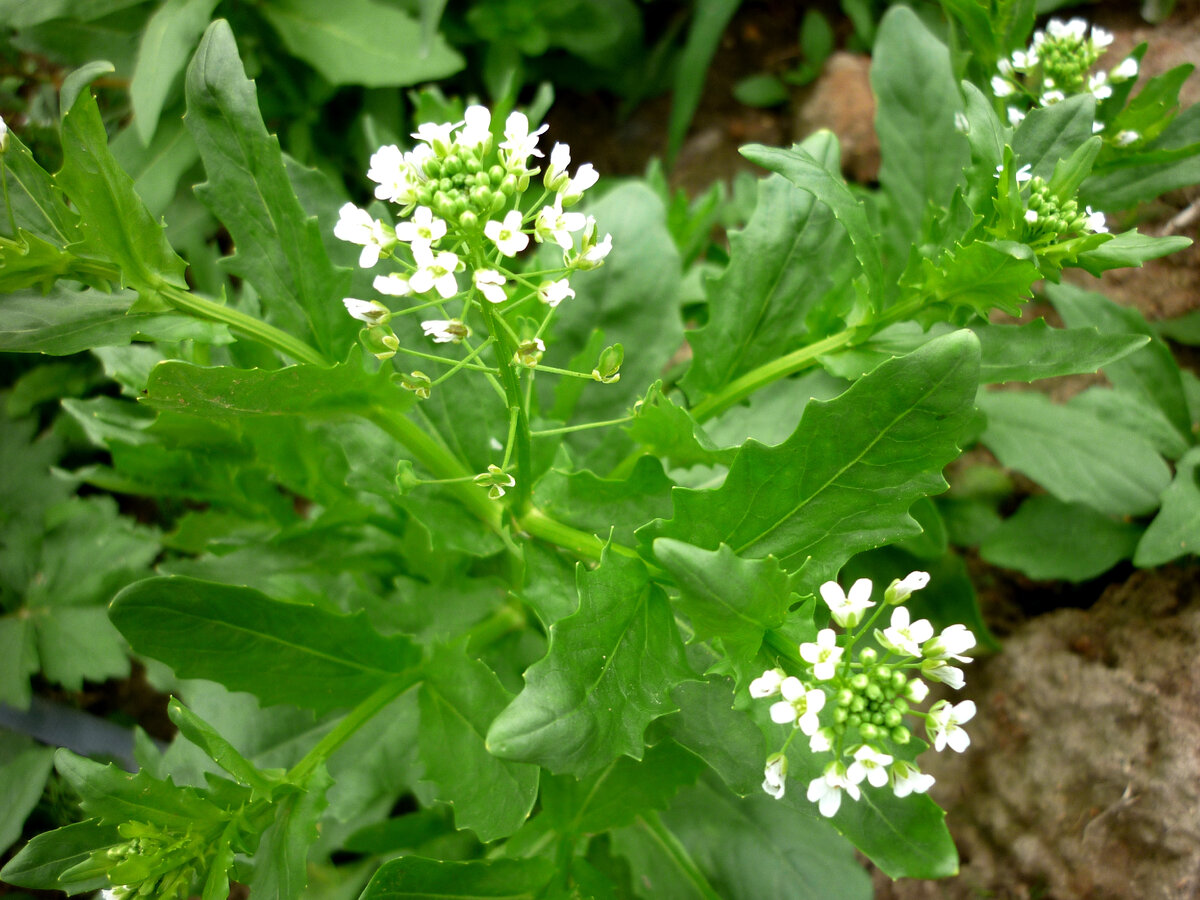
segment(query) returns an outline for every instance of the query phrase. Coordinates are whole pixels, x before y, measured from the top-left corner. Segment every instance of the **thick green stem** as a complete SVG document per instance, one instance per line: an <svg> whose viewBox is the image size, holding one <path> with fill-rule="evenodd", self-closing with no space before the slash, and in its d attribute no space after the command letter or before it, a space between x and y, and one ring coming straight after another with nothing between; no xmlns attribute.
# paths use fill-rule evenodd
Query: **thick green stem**
<svg viewBox="0 0 1200 900"><path fill-rule="evenodd" d="M664 826L656 812L650 811L638 817L638 824L656 842L692 885L699 895L707 900L723 900L713 888L688 851L673 833Z"/></svg>
<svg viewBox="0 0 1200 900"><path fill-rule="evenodd" d="M631 548L612 542L606 543L594 535L572 527L551 518L536 508L529 508L518 520L518 526L530 535L561 546L585 558L599 561L606 545L613 552L632 558L638 558L637 552Z"/></svg>

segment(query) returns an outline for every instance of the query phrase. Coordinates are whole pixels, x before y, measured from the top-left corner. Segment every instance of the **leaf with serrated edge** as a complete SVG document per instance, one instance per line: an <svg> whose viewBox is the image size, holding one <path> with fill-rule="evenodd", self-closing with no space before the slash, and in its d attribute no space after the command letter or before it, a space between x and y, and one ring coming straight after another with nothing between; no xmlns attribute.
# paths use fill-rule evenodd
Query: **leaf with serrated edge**
<svg viewBox="0 0 1200 900"><path fill-rule="evenodd" d="M504 758L538 763L556 773L570 773L582 778L622 754L642 758L644 730L651 721L676 710L669 690L693 676L684 659L683 646L666 597L658 586L650 583L644 564L606 550L597 570L578 569L579 611L550 627L548 655L525 671L525 690L494 720L488 734L488 749Z"/></svg>
<svg viewBox="0 0 1200 900"><path fill-rule="evenodd" d="M0 871L0 878L6 883L26 888L77 893L107 887L109 882L103 875L72 880L62 880L59 876L86 860L93 851L117 843L120 839L115 826L101 825L97 819L86 820L36 835Z"/></svg>
<svg viewBox="0 0 1200 900"><path fill-rule="evenodd" d="M630 543L636 528L658 515L669 512L671 482L657 459L646 456L640 458L627 479L603 479L588 471L568 471L552 468L534 487L534 502L537 508L559 521L607 539L611 528L614 541Z"/></svg>
<svg viewBox="0 0 1200 900"><path fill-rule="evenodd" d="M981 345L981 383L1002 383L1012 381L1030 382L1044 378L1074 374L1092 373L1149 343L1149 337L1133 334L1102 334L1095 328L1050 328L1042 318L1024 325L985 324L974 328Z"/></svg>
<svg viewBox="0 0 1200 900"><path fill-rule="evenodd" d="M318 821L328 805L326 794L334 782L321 765L306 782L302 791L289 795L276 805L274 821L263 834L255 855L255 871L249 885L251 895L282 900L295 900L303 891L308 879L307 860L308 849L317 840L319 833Z"/></svg>

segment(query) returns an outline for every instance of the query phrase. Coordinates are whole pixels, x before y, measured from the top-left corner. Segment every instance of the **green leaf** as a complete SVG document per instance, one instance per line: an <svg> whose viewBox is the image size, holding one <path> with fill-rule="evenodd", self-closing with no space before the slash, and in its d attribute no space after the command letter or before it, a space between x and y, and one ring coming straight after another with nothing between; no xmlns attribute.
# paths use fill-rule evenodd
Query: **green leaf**
<svg viewBox="0 0 1200 900"><path fill-rule="evenodd" d="M902 232L906 239L918 238L928 205L947 207L970 157L966 139L955 128L954 114L964 106L946 46L932 34L909 7L895 5L882 17L873 50L870 81L877 100L875 127L879 138L882 158L879 180L892 199L891 211L902 224Z"/></svg>
<svg viewBox="0 0 1200 900"><path fill-rule="evenodd" d="M249 882L250 892L258 896L294 900L300 896L308 881L307 857L309 848L319 837L319 821L328 804L326 795L334 781L320 765L301 790L291 794L275 804L275 820L264 832L254 856L255 866L254 875Z"/></svg>
<svg viewBox="0 0 1200 900"><path fill-rule="evenodd" d="M9 884L31 889L68 891L76 893L108 887L108 880L105 876L62 880L62 874L86 860L94 850L117 843L120 839L115 826L101 825L97 819L89 819L36 835L0 871L0 879Z"/></svg>
<svg viewBox="0 0 1200 900"><path fill-rule="evenodd" d="M635 529L655 517L669 513L671 482L663 472L661 462L651 457L645 456L640 458L627 479L603 479L588 471L574 472L553 468L536 484L534 491L534 503L541 511L563 523L595 534L606 541L610 534L617 543L632 543Z"/></svg>
<svg viewBox="0 0 1200 900"><path fill-rule="evenodd" d="M1141 567L1159 566L1184 555L1200 553L1200 468L1200 448L1193 448L1179 461L1174 479L1162 496L1162 507L1136 548L1134 563Z"/></svg>
<svg viewBox="0 0 1200 900"><path fill-rule="evenodd" d="M349 616L336 615L313 607L276 601L255 590L182 577L160 577L142 581L121 592L112 603L109 615L136 651L169 664L180 678L209 678L231 689L251 692L266 704L288 703L320 712L351 706L373 693L382 683L406 673L421 660L418 650L406 636L382 636L371 627L362 612Z"/></svg>
<svg viewBox="0 0 1200 900"><path fill-rule="evenodd" d="M300 205L286 171L277 139L266 131L258 107L254 84L245 76L229 24L219 19L208 28L189 66L186 80L187 124L199 148L209 180L195 189L198 197L229 230L237 252L223 263L230 273L251 282L278 325L298 338L312 337L327 358L343 358L356 328L340 304L349 287L349 271L332 266L322 243L319 224Z"/></svg>
<svg viewBox="0 0 1200 900"><path fill-rule="evenodd" d="M1095 112L1095 101L1090 92L1073 96L1052 105L1031 110L1014 133L1012 140L1015 161L1019 165L1032 165L1032 175L1048 180L1052 178L1054 170L1060 160L1070 156L1077 148L1091 138Z"/></svg>
<svg viewBox="0 0 1200 900"><path fill-rule="evenodd" d="M624 427L631 438L651 455L664 458L674 465L683 466L727 464L736 452L731 448L719 448L687 410L677 405L661 391L661 382L656 382L650 389L645 399L637 410L634 420ZM698 335L703 332L691 332Z"/></svg>
<svg viewBox="0 0 1200 900"><path fill-rule="evenodd" d="M1044 378L1075 374L1093 373L1149 343L1149 338L1139 334L1102 334L1094 327L1066 328L1052 328L1041 318L1023 325L1007 325L989 324L978 326L974 330L981 343L981 383L1031 382Z"/></svg>
<svg viewBox="0 0 1200 900"><path fill-rule="evenodd" d="M667 599L659 587L649 582L646 568L638 561L606 551L598 569L578 571L579 611L550 627L548 655L526 670L524 691L493 721L487 740L490 751L504 758L538 763L554 772L585 776L622 754L641 759L644 731L650 722L675 710L669 691L692 676Z"/></svg>
<svg viewBox="0 0 1200 900"><path fill-rule="evenodd" d="M335 9L320 0L275 0L261 11L276 30L291 53L309 63L330 83L385 87L405 86L444 78L462 69L465 61L439 34L423 39L420 22L395 7L371 0L342 0Z"/></svg>
<svg viewBox="0 0 1200 900"><path fill-rule="evenodd" d="M685 44L675 73L672 105L668 125L668 142L667 159L669 164L675 158L681 148L689 125L698 106L705 81L705 74L716 50L722 34L740 5L742 0L698 0Z"/></svg>
<svg viewBox="0 0 1200 900"><path fill-rule="evenodd" d="M413 856L406 856L384 863L372 878L359 900L450 900L455 897L464 900L536 900L554 875L555 867L550 860L543 858L512 860L505 859L450 862Z"/></svg>
<svg viewBox="0 0 1200 900"><path fill-rule="evenodd" d="M703 681L689 681L677 687L672 696L680 708L680 713L660 719L658 726L661 731L705 761L735 793L744 796L761 791L762 763L767 754L763 732L744 709L732 709L735 685L731 678L711 675ZM688 648L697 652L690 658L694 666L706 668L715 660L715 651L709 651L711 658L704 659L697 644Z"/></svg>
<svg viewBox="0 0 1200 900"><path fill-rule="evenodd" d="M1162 455L1169 459L1177 459L1189 450L1190 443L1167 418L1161 409L1144 401L1134 393L1095 385L1070 398L1068 406L1091 414L1113 425L1141 435Z"/></svg>
<svg viewBox="0 0 1200 900"><path fill-rule="evenodd" d="M733 86L732 91L734 97L738 102L751 107L766 108L782 105L788 101L790 96L787 88L779 78L767 73L760 73L742 79Z"/></svg>
<svg viewBox="0 0 1200 900"><path fill-rule="evenodd" d="M869 298L878 305L884 293L881 253L875 234L875 229L868 220L866 210L850 191L844 179L824 165L822 161L797 145L789 150L752 145L740 148L739 152L752 162L781 175L798 187L811 194L833 214L846 230L867 281Z"/></svg>
<svg viewBox="0 0 1200 900"><path fill-rule="evenodd" d="M30 232L58 247L66 247L81 239L77 214L68 207L60 190L56 187L52 176L42 168L16 134L9 130L4 157L4 165L0 173L5 185L9 205L17 228ZM10 222L7 216L0 216L0 232L9 237L17 237L10 230Z"/></svg>
<svg viewBox="0 0 1200 900"><path fill-rule="evenodd" d="M127 128L116 135L110 146L115 159L133 177L135 189L153 215L160 216L167 213L181 190L185 177L199 158L199 151L181 115L160 122L149 145L143 145L134 128ZM199 207L188 199L171 211L172 218L183 218L178 213L189 206L194 216L199 214ZM185 232L174 237L177 243L186 239ZM190 194L190 178L186 193Z"/></svg>
<svg viewBox="0 0 1200 900"><path fill-rule="evenodd" d="M135 289L145 302L162 305L153 295L165 284L185 288L184 273L186 265L174 252L166 239L163 227L149 213L135 191L132 180L116 162L107 146L107 136L94 97L85 89L62 120L63 167L53 178L79 212L86 249L118 265L124 285Z"/></svg>
<svg viewBox="0 0 1200 900"><path fill-rule="evenodd" d="M1192 239L1180 236L1158 237L1139 233L1134 229L1116 235L1095 249L1083 252L1076 257L1076 263L1091 274L1098 276L1107 270L1130 267L1140 267L1147 261L1159 258L1184 249L1192 244Z"/></svg>
<svg viewBox="0 0 1200 900"><path fill-rule="evenodd" d="M1048 496L1036 496L1030 498L983 541L979 549L983 559L995 565L1020 571L1031 578L1041 581L1057 579L1079 582L1098 576L1133 554L1143 530L1141 526L1113 519L1084 504L1065 503Z"/></svg>
<svg viewBox="0 0 1200 900"><path fill-rule="evenodd" d="M674 518L653 522L638 533L645 543L667 536L712 551L725 542L741 557L776 556L785 570L794 571L806 563L804 585L814 585L830 578L853 554L918 533L918 527L907 511L917 499L946 489L940 470L959 454L958 441L971 420L978 375L978 342L970 332L961 331L932 340L914 353L884 363L832 402L811 401L791 438L774 448L747 441L734 461L723 486L713 491L674 489ZM864 506L862 496L871 495L872 504Z"/></svg>
<svg viewBox="0 0 1200 900"><path fill-rule="evenodd" d="M739 687L753 674L754 662L766 632L781 627L793 598L796 580L784 572L775 558L741 559L724 543L714 552L664 538L654 542L654 555L673 577L681 592L676 606L689 620L695 631L695 640L717 640L737 674Z"/></svg>
<svg viewBox="0 0 1200 900"><path fill-rule="evenodd" d="M1080 200L1106 210L1123 210L1156 198L1169 191L1193 185L1200 180L1200 109L1192 105L1178 116L1159 136L1131 155L1117 158L1109 164L1099 166L1082 188Z"/></svg>
<svg viewBox="0 0 1200 900"><path fill-rule="evenodd" d="M982 440L1004 466L1026 473L1061 501L1085 503L1109 515L1141 515L1158 507L1160 494L1170 481L1170 470L1151 444L1142 436L1116 426L1082 410L1056 405L1041 393L982 392L978 403L989 418Z"/></svg>
<svg viewBox="0 0 1200 900"><path fill-rule="evenodd" d="M30 676L40 670L36 631L33 623L23 616L0 616L0 702L24 709L28 708L31 696Z"/></svg>
<svg viewBox="0 0 1200 900"><path fill-rule="evenodd" d="M688 333L694 359L682 385L688 394L712 393L740 375L799 346L808 332L804 317L832 290L841 271L829 261L837 259L844 232L823 200L778 174L759 181L756 209L743 230L730 232L730 261L725 271L707 284L709 317L706 326ZM819 132L794 148L792 152L806 154L825 172L839 171L837 140L829 132Z"/></svg>
<svg viewBox="0 0 1200 900"><path fill-rule="evenodd" d="M436 798L453 806L457 828L469 828L485 843L511 835L525 822L538 794L539 769L535 766L498 759L485 746L488 727L513 698L483 662L468 657L459 647L439 650L427 664L419 695L421 715L420 756L425 766L425 777L436 785Z"/></svg>
<svg viewBox="0 0 1200 900"><path fill-rule="evenodd" d="M277 786L282 770L270 774L261 772L212 726L172 697L168 705L168 715L183 736L202 750L215 762L241 784L251 788L257 795L269 797Z"/></svg>
<svg viewBox="0 0 1200 900"><path fill-rule="evenodd" d="M1032 297L1031 285L1042 277L1035 254L1027 245L1011 242L992 242L974 241L964 246L956 246L935 259L922 258L918 276L905 274L906 283L935 300L953 307L965 307L986 319L993 307L1011 315L1020 315L1022 302ZM934 313L938 321L947 317Z"/></svg>
<svg viewBox="0 0 1200 900"><path fill-rule="evenodd" d="M5 797L5 808L0 811L0 853L4 852L20 838L26 818L38 803L53 764L54 748L40 746L27 737L0 730L0 796Z"/></svg>
<svg viewBox="0 0 1200 900"><path fill-rule="evenodd" d="M147 22L142 33L137 62L129 88L134 115L133 123L143 144L148 145L153 137L164 105L177 77L183 70L187 56L209 23L211 15L219 0L166 0L153 14Z"/></svg>
<svg viewBox="0 0 1200 900"><path fill-rule="evenodd" d="M1151 338L1150 344L1133 354L1105 366L1105 375L1118 390L1130 392L1143 402L1160 410L1184 439L1191 444L1191 420L1179 368L1169 348L1135 308L1119 306L1100 294L1084 291L1068 285L1047 285L1047 295L1069 327L1095 326L1104 334L1130 333L1146 335Z"/></svg>
<svg viewBox="0 0 1200 900"><path fill-rule="evenodd" d="M24 291L0 297L0 351L37 352L57 356L65 356L94 348L127 344L136 340L158 340L174 342L192 340L214 344L229 343L232 339L226 326L198 320L185 315L127 311L136 299L128 290L108 294L93 290L80 290L58 283L44 296L39 292Z"/></svg>

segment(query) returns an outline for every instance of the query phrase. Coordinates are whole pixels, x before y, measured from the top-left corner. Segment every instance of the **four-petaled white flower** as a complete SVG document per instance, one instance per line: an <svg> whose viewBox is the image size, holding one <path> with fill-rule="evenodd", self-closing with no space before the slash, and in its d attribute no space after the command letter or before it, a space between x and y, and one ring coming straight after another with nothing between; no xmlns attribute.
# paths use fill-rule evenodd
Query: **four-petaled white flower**
<svg viewBox="0 0 1200 900"><path fill-rule="evenodd" d="M483 146L490 140L491 112L489 108L479 105L474 105L467 108L464 113L464 126L455 138L455 144L473 149L477 149Z"/></svg>
<svg viewBox="0 0 1200 900"><path fill-rule="evenodd" d="M870 598L872 591L872 583L870 579L860 578L851 587L847 594L836 581L829 581L821 585L819 589L821 596L829 608L834 619L842 628L855 628L862 619L865 610L876 605Z"/></svg>
<svg viewBox="0 0 1200 900"><path fill-rule="evenodd" d="M376 276L373 282L373 288L379 293L391 296L409 296L413 291L408 277L400 273L391 273L387 275Z"/></svg>
<svg viewBox="0 0 1200 900"><path fill-rule="evenodd" d="M921 674L930 680L945 684L955 690L961 689L965 683L965 679L963 671L957 667L949 665L945 660L927 660L921 663Z"/></svg>
<svg viewBox="0 0 1200 900"><path fill-rule="evenodd" d="M417 180L405 154L394 145L381 146L370 158L370 167L367 173L368 178L376 182L375 195L378 199L406 205L415 199L413 192Z"/></svg>
<svg viewBox="0 0 1200 900"><path fill-rule="evenodd" d="M1042 93L1040 100L1043 105L1050 105L1061 102L1065 99L1065 93L1057 89L1052 89Z"/></svg>
<svg viewBox="0 0 1200 900"><path fill-rule="evenodd" d="M1020 71L1024 71L1032 68L1038 65L1039 59L1035 49L1029 49L1028 51L1020 50L1014 51L1011 56L1011 63L1014 69Z"/></svg>
<svg viewBox="0 0 1200 900"><path fill-rule="evenodd" d="M762 675L752 681L749 686L749 692L752 698L761 699L773 696L779 693L781 685L785 677L785 673L781 669L775 668L764 671Z"/></svg>
<svg viewBox="0 0 1200 900"><path fill-rule="evenodd" d="M1128 57L1110 72L1110 77L1112 81L1117 82L1128 80L1137 76L1139 72L1139 61L1134 57Z"/></svg>
<svg viewBox="0 0 1200 900"><path fill-rule="evenodd" d="M341 240L362 246L359 261L360 268L372 268L378 261L382 250L393 245L395 240L390 228L374 218L367 212L357 207L352 203L347 203L339 209L339 219L334 228L334 235Z"/></svg>
<svg viewBox="0 0 1200 900"><path fill-rule="evenodd" d="M891 770L893 791L897 798L903 798L912 793L926 793L935 782L934 776L923 773L913 764L905 761L896 761Z"/></svg>
<svg viewBox="0 0 1200 900"><path fill-rule="evenodd" d="M434 217L431 208L421 206L416 208L411 220L396 224L395 231L397 240L411 243L414 247L422 242L427 248L446 234L447 226L446 221Z"/></svg>
<svg viewBox="0 0 1200 900"><path fill-rule="evenodd" d="M1026 113L1015 106L1009 106L1007 109L1007 117L1011 127L1016 128L1022 123L1025 117Z"/></svg>
<svg viewBox="0 0 1200 900"><path fill-rule="evenodd" d="M584 193L598 182L600 176L591 163L585 163L578 168L575 175L571 178L562 192L565 203L572 203L577 201Z"/></svg>
<svg viewBox="0 0 1200 900"><path fill-rule="evenodd" d="M907 683L904 690L904 696L910 701L917 703L923 702L929 693L929 689L925 682L918 678L912 678Z"/></svg>
<svg viewBox="0 0 1200 900"><path fill-rule="evenodd" d="M586 224L586 217L580 213L564 212L562 208L562 195L556 195L554 204L545 206L539 211L535 220L535 239L539 242L552 240L565 250L570 250L573 246L572 233L583 229Z"/></svg>
<svg viewBox="0 0 1200 900"><path fill-rule="evenodd" d="M570 286L568 280L564 278L553 281L543 282L538 289L538 299L552 308L556 308L564 299L573 298L576 292Z"/></svg>
<svg viewBox="0 0 1200 900"><path fill-rule="evenodd" d="M461 266L457 255L449 251L439 251L435 256L431 249L421 241L412 246L414 260L419 268L410 276L409 283L414 293L424 293L434 288L443 298L449 299L459 292L454 272Z"/></svg>
<svg viewBox="0 0 1200 900"><path fill-rule="evenodd" d="M570 180L567 170L570 163L570 150L569 145L561 143L555 143L550 155L549 161L543 175L543 183L548 190L558 192L566 186Z"/></svg>
<svg viewBox="0 0 1200 900"><path fill-rule="evenodd" d="M1023 218L1025 222L1031 225L1035 225L1038 220L1038 213L1034 210L1031 209L1026 211Z"/></svg>
<svg viewBox="0 0 1200 900"><path fill-rule="evenodd" d="M1098 50L1102 50L1108 47L1112 42L1114 37L1112 33L1099 26L1093 25L1091 31L1091 42L1094 48Z"/></svg>
<svg viewBox="0 0 1200 900"><path fill-rule="evenodd" d="M826 700L824 692L819 689L809 689L797 677L787 677L781 683L780 692L784 699L771 705L770 714L772 720L778 724L791 724L807 735L813 735L820 727L818 715L823 708Z"/></svg>
<svg viewBox="0 0 1200 900"><path fill-rule="evenodd" d="M970 744L969 734L959 726L973 719L976 712L976 705L968 699L954 705L943 699L930 708L926 725L926 731L936 751L940 752L947 746L957 752L964 752Z"/></svg>
<svg viewBox="0 0 1200 900"><path fill-rule="evenodd" d="M890 584L885 593L885 601L891 604L900 604L906 602L912 593L927 586L930 580L929 573L921 571L912 571L903 579L896 579Z"/></svg>
<svg viewBox="0 0 1200 900"><path fill-rule="evenodd" d="M543 153L536 148L538 136L547 130L548 126L544 124L531 133L529 129L528 119L522 112L513 112L507 118L504 131L505 140L498 147L508 151L506 159L510 166L517 164L523 165L530 155L543 157Z"/></svg>
<svg viewBox="0 0 1200 900"><path fill-rule="evenodd" d="M810 782L807 792L807 797L810 802L817 803L822 816L829 818L835 815L841 804L843 791L851 796L856 802L861 796L859 788L846 778L846 767L840 762L832 762L826 768L823 775Z"/></svg>
<svg viewBox="0 0 1200 900"><path fill-rule="evenodd" d="M1107 74L1103 72L1099 72L1094 74L1089 78L1088 85L1089 92L1098 100L1106 99L1112 96L1112 89L1108 82Z"/></svg>
<svg viewBox="0 0 1200 900"><path fill-rule="evenodd" d="M507 295L502 286L508 281L499 271L488 269L479 269L474 272L473 276L474 284L487 300L493 303L502 303L507 299Z"/></svg>
<svg viewBox="0 0 1200 900"><path fill-rule="evenodd" d="M1087 32L1087 22L1081 18L1073 18L1067 22L1057 19L1052 19L1047 25L1046 30L1051 37L1058 39L1066 39L1083 40Z"/></svg>
<svg viewBox="0 0 1200 900"><path fill-rule="evenodd" d="M435 152L445 154L453 140L452 135L454 130L464 123L460 121L456 123L424 123L419 126L417 132L412 133L412 137L426 143L434 148Z"/></svg>
<svg viewBox="0 0 1200 900"><path fill-rule="evenodd" d="M1105 214L1102 212L1094 211L1089 205L1085 209L1086 219L1084 227L1087 230L1094 233L1108 233Z"/></svg>
<svg viewBox="0 0 1200 900"><path fill-rule="evenodd" d="M767 759L764 770L764 780L762 786L765 792L775 799L781 799L784 795L786 787L787 759L783 753L777 753Z"/></svg>
<svg viewBox="0 0 1200 900"><path fill-rule="evenodd" d="M384 323L391 317L391 312L387 307L376 301L367 301L348 297L343 299L343 303L348 313L354 318L372 326Z"/></svg>
<svg viewBox="0 0 1200 900"><path fill-rule="evenodd" d="M503 221L489 220L484 227L484 235L494 243L503 255L512 257L526 248L529 243L529 236L522 231L522 216L519 210L513 209L508 212Z"/></svg>
<svg viewBox="0 0 1200 900"><path fill-rule="evenodd" d="M800 645L799 650L801 657L807 662L812 664L814 677L820 681L829 680L833 678L843 653L843 648L836 646L836 634L833 629L826 628L819 632L815 643L809 642Z"/></svg>
<svg viewBox="0 0 1200 900"><path fill-rule="evenodd" d="M855 784L860 784L865 778L873 787L881 787L887 783L888 779L887 767L893 763L893 757L864 744L854 754L854 760L847 769L847 780Z"/></svg>
<svg viewBox="0 0 1200 900"><path fill-rule="evenodd" d="M457 343L470 335L470 328L456 318L448 320L432 320L422 321L421 326L425 335L433 338L435 343Z"/></svg>
<svg viewBox="0 0 1200 900"><path fill-rule="evenodd" d="M1015 92L1015 87L1010 81L998 75L991 78L991 85L993 94L999 98L1010 96Z"/></svg>
<svg viewBox="0 0 1200 900"><path fill-rule="evenodd" d="M894 652L918 658L921 656L921 645L933 636L933 626L928 620L922 619L910 623L910 615L907 608L901 606L893 610L890 627L880 632L877 628L874 635L881 645Z"/></svg>
<svg viewBox="0 0 1200 900"><path fill-rule="evenodd" d="M810 736L809 748L811 753L821 753L829 751L832 747L835 735L831 728L826 727L819 729Z"/></svg>
<svg viewBox="0 0 1200 900"><path fill-rule="evenodd" d="M964 624L954 624L947 627L937 636L922 645L922 656L928 660L941 660L952 659L962 662L969 662L971 658L961 655L976 645L976 639L974 635Z"/></svg>

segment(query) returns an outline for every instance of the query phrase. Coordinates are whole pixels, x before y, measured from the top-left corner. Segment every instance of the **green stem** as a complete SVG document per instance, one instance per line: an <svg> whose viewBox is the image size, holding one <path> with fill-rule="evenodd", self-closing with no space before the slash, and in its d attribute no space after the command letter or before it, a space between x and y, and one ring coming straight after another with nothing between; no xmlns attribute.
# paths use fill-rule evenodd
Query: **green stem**
<svg viewBox="0 0 1200 900"><path fill-rule="evenodd" d="M518 376L511 361L518 350L506 328L506 324L489 302L480 307L489 335L495 339L496 356L499 367L499 377L510 411L515 410L516 417L515 436L515 452L517 468L515 490L515 510L519 513L530 506L533 471L528 418L524 405Z"/></svg>
<svg viewBox="0 0 1200 900"><path fill-rule="evenodd" d="M764 642L767 647L778 656L783 658L802 668L808 664L800 657L798 645L786 638L774 629L765 633Z"/></svg>
<svg viewBox="0 0 1200 900"><path fill-rule="evenodd" d="M591 373L583 373L546 365L538 364L536 367L538 371L584 379L590 381L596 380Z"/></svg>
<svg viewBox="0 0 1200 900"><path fill-rule="evenodd" d="M531 431L531 437L542 437L622 424L633 420L634 416L626 416L621 418L562 427L535 431Z"/></svg>
<svg viewBox="0 0 1200 900"><path fill-rule="evenodd" d="M712 887L687 850L674 834L665 827L656 811L650 811L638 817L638 823L664 851L704 900L723 900Z"/></svg>
<svg viewBox="0 0 1200 900"><path fill-rule="evenodd" d="M463 360L450 359L400 346L398 352L411 356L452 367L451 372L462 368L496 374L496 369L482 365L473 364Z"/></svg>
<svg viewBox="0 0 1200 900"><path fill-rule="evenodd" d="M551 518L535 507L530 507L518 520L518 526L524 531L532 536L557 544L585 558L599 561L606 543L594 535L572 527ZM609 541L607 545L610 551L632 558L640 558L634 549Z"/></svg>

